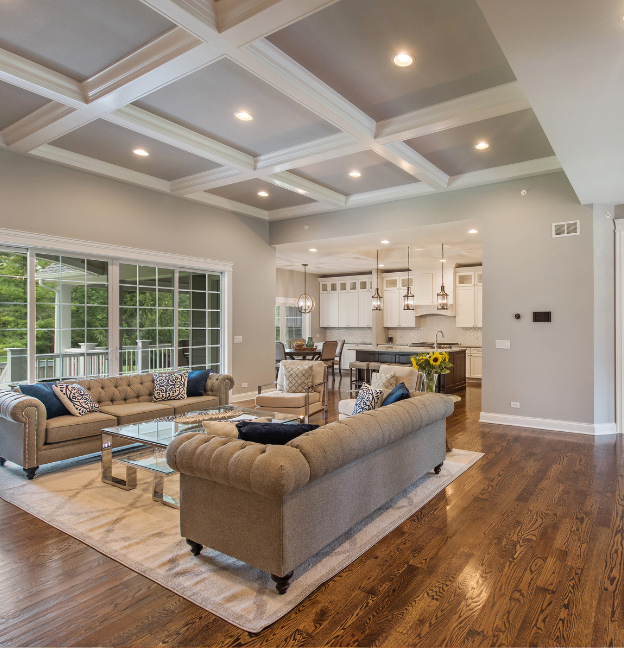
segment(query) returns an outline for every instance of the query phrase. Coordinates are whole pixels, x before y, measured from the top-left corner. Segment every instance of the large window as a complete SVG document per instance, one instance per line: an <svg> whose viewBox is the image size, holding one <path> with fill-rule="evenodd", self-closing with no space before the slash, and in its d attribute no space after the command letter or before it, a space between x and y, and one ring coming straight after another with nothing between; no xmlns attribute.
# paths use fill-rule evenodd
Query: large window
<svg viewBox="0 0 624 648"><path fill-rule="evenodd" d="M306 339L311 329L310 315L302 315L293 304L297 301L293 299L278 299L279 303L276 306L275 313L276 341L281 341L288 347L290 340L295 338L300 339Z"/></svg>
<svg viewBox="0 0 624 648"><path fill-rule="evenodd" d="M183 268L134 264L112 259L94 259L77 256L0 247L0 387L5 388L18 382L106 376L111 374L162 371L181 368L222 370L222 274Z"/></svg>

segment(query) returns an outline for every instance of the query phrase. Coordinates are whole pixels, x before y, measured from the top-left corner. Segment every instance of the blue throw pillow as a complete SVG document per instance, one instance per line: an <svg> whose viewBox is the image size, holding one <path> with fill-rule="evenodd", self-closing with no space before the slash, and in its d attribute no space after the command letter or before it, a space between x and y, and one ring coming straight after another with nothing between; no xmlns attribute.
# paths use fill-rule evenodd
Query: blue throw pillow
<svg viewBox="0 0 624 648"><path fill-rule="evenodd" d="M235 423L239 432L238 439L264 444L279 445L284 445L290 441L307 432L317 429L319 425L305 424L263 423L248 421L243 421Z"/></svg>
<svg viewBox="0 0 624 648"><path fill-rule="evenodd" d="M39 383L34 385L22 384L19 385L21 393L36 398L42 402L46 410L47 420L60 416L71 414L55 393L53 388L57 383Z"/></svg>
<svg viewBox="0 0 624 648"><path fill-rule="evenodd" d="M410 392L405 383L401 382L392 389L388 394L384 400L381 405L382 407L388 405L410 398Z"/></svg>
<svg viewBox="0 0 624 648"><path fill-rule="evenodd" d="M209 368L206 370L202 370L190 371L188 375L187 386L187 397L205 396L205 385L211 372Z"/></svg>

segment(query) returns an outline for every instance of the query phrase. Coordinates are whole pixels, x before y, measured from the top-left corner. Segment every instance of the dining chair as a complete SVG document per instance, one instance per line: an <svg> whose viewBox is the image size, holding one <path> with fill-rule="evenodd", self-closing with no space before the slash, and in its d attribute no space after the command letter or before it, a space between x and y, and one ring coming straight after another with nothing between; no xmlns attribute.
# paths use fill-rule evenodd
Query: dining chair
<svg viewBox="0 0 624 648"><path fill-rule="evenodd" d="M332 371L332 377L335 381L335 364L334 364L337 351L338 341L325 341L323 344L320 360L329 368L331 367Z"/></svg>
<svg viewBox="0 0 624 648"><path fill-rule="evenodd" d="M342 358L343 350L345 343L345 339L341 340L338 340L338 346L336 354L334 361L334 365L338 367L340 378L342 375Z"/></svg>
<svg viewBox="0 0 624 648"><path fill-rule="evenodd" d="M285 345L280 341L276 341L276 355L275 359L276 365L275 367L276 371L276 379L278 374L281 361L286 359L285 349Z"/></svg>

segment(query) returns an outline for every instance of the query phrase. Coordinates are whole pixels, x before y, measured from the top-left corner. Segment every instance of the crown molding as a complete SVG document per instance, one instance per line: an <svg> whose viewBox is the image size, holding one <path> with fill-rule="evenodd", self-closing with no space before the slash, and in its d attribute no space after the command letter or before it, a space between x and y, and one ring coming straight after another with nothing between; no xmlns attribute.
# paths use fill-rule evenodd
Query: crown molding
<svg viewBox="0 0 624 648"><path fill-rule="evenodd" d="M331 205L315 203L269 211L269 221L294 218L333 211L340 211L347 209L382 203L411 198L422 195L434 193L434 189L421 182L417 182L410 184L347 196L346 206Z"/></svg>
<svg viewBox="0 0 624 648"><path fill-rule="evenodd" d="M91 172L131 184L152 189L166 193L170 193L170 182L161 179L79 154L49 145L44 145L32 151L31 155L84 171Z"/></svg>
<svg viewBox="0 0 624 648"><path fill-rule="evenodd" d="M66 76L0 48L0 79L14 85L21 87L34 93L75 108L83 106L85 102L80 83Z"/></svg>
<svg viewBox="0 0 624 648"><path fill-rule="evenodd" d="M542 158L463 174L450 177L448 189L452 190L489 184L526 177L561 171L562 167L555 155L550 157Z"/></svg>
<svg viewBox="0 0 624 648"><path fill-rule="evenodd" d="M265 179L278 186L282 187L300 194L304 194L309 197L324 203L335 204L341 206L346 206L346 196L291 173L287 172L282 172L268 175Z"/></svg>
<svg viewBox="0 0 624 648"><path fill-rule="evenodd" d="M222 167L208 171L188 176L171 181L171 192L175 195L183 196L221 186L224 186L223 180L230 179L234 182L238 182L244 180L244 175L234 169L226 167Z"/></svg>
<svg viewBox="0 0 624 648"><path fill-rule="evenodd" d="M448 186L449 176L413 149L403 142L396 142L374 149L382 156L416 177L423 182L436 189L443 189ZM395 156L394 160L391 156Z"/></svg>
<svg viewBox="0 0 624 648"><path fill-rule="evenodd" d="M373 137L376 125L375 121L292 59L266 39L262 38L249 45L243 47L241 51L245 52L262 64L265 70L269 70L285 81L295 86L321 105L325 110L319 111L310 105L306 106L338 127L360 139ZM287 90L278 86L284 93L289 94Z"/></svg>
<svg viewBox="0 0 624 648"><path fill-rule="evenodd" d="M455 127L526 109L531 107L519 83L516 81L451 100L376 123L375 140L382 144L401 141Z"/></svg>
<svg viewBox="0 0 624 648"><path fill-rule="evenodd" d="M207 32L217 34L217 16L215 3L211 0L140 0L146 5L159 13L172 22L182 27L188 32L197 38L204 40Z"/></svg>
<svg viewBox="0 0 624 648"><path fill-rule="evenodd" d="M84 81L81 85L89 103L97 99L163 65L202 44L201 41L179 27L175 27L95 75Z"/></svg>
<svg viewBox="0 0 624 648"><path fill-rule="evenodd" d="M41 130L55 124L66 117L73 115L79 112L78 110L69 106L56 102L50 102L19 120L8 126L2 132L3 137L8 147L21 152L26 152L32 148L31 139L36 137Z"/></svg>
<svg viewBox="0 0 624 648"><path fill-rule="evenodd" d="M233 168L238 171L246 171L253 170L255 162L253 157L238 150L142 109L132 105L128 105L102 116L103 119L153 138L199 156Z"/></svg>
<svg viewBox="0 0 624 648"><path fill-rule="evenodd" d="M28 246L43 249L76 252L85 255L93 255L117 258L127 260L163 263L179 266L218 271L232 271L234 265L229 262L151 250L147 250L113 244L69 238L25 231L0 228L0 242L20 246Z"/></svg>
<svg viewBox="0 0 624 648"><path fill-rule="evenodd" d="M205 192L197 192L183 196L187 199L206 204L228 211L236 213L251 216L263 220L268 220L269 218L267 211Z"/></svg>
<svg viewBox="0 0 624 648"><path fill-rule="evenodd" d="M259 156L255 160L257 171L265 171L270 168L272 173L288 170L302 166L335 158L366 150L367 146L347 133L339 133L309 142Z"/></svg>

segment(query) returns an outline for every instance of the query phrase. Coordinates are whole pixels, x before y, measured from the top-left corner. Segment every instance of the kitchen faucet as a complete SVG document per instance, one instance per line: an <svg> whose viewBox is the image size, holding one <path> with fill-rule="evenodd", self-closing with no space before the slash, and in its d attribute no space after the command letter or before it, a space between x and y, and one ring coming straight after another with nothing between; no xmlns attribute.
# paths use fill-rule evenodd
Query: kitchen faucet
<svg viewBox="0 0 624 648"><path fill-rule="evenodd" d="M444 334L442 330L438 330L436 333L435 342L435 346L434 350L437 351L438 345L438 334L442 334L443 339L444 338Z"/></svg>

